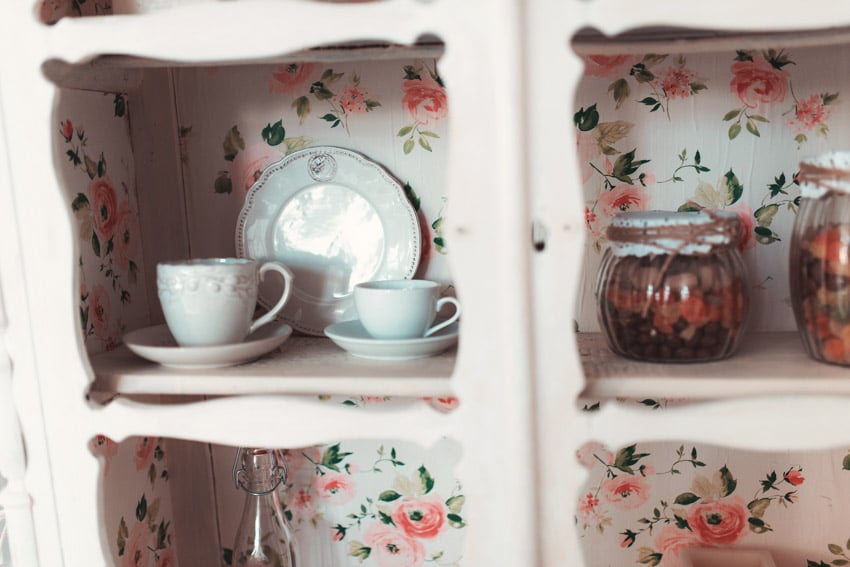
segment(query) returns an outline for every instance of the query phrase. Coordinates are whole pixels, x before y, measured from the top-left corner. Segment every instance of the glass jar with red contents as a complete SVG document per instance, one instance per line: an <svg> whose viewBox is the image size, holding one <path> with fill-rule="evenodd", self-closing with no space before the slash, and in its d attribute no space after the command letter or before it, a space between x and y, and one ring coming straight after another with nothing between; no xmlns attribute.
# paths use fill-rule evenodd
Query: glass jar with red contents
<svg viewBox="0 0 850 567"><path fill-rule="evenodd" d="M799 181L801 189L801 201L792 232L789 263L789 281L793 310L802 341L809 355L816 360L850 366L850 152L832 152L803 161L800 165Z"/></svg>
<svg viewBox="0 0 850 567"><path fill-rule="evenodd" d="M738 246L741 225L737 215L730 212L703 210L696 212L649 211L620 214L613 218L606 232L609 243L597 276L597 312L601 328L612 351L633 359L658 362L702 362L722 359L731 355L739 344L748 314L750 301L745 267Z"/></svg>

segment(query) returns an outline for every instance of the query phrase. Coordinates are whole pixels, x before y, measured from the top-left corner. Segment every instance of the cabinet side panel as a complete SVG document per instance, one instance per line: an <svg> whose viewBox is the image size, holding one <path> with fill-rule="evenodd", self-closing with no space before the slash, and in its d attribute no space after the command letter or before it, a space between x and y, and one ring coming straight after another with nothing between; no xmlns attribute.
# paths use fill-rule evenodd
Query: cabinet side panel
<svg viewBox="0 0 850 567"><path fill-rule="evenodd" d="M173 518L179 538L177 552L180 565L191 567L195 565L214 567L222 564L217 523L216 509L215 480L213 476L210 444L191 442L175 439L169 439L169 473L173 511Z"/></svg>
<svg viewBox="0 0 850 567"><path fill-rule="evenodd" d="M147 296L151 325L164 322L157 297L156 278L156 266L159 261L186 258L190 256L180 148L181 133L178 127L171 72L167 69L145 69L140 87L129 94L131 114L131 136L136 176L140 227L144 237L141 243L143 255L146 261L143 281Z"/></svg>

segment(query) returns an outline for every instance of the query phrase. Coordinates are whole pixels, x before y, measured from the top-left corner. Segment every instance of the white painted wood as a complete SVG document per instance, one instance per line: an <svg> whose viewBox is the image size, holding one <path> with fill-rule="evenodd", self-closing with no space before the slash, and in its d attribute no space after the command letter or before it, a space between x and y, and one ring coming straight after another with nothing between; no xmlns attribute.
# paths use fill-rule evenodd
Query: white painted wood
<svg viewBox="0 0 850 567"><path fill-rule="evenodd" d="M8 323L3 302L2 288L0 288L0 479L3 483L0 487L0 518L2 525L0 529L0 563L5 556L4 541L8 541L11 565L37 565L38 558L32 514L32 502L26 489L25 478L26 472L24 448L12 391L12 364L5 347L5 336ZM14 534L14 538L9 537L9 533Z"/></svg>
<svg viewBox="0 0 850 567"><path fill-rule="evenodd" d="M791 30L807 30L846 26L850 19L850 6L838 0L815 0L806 4L805 12L791 14L783 10L775 10L776 5L760 0L720 0L689 5L684 10L681 3L671 0L655 0L651 2L632 2L621 0L597 0L589 1L573 0L573 22L584 24L580 27L593 27L611 34L643 27L664 26L692 29L747 31L757 32Z"/></svg>
<svg viewBox="0 0 850 567"><path fill-rule="evenodd" d="M582 419L586 421L586 438L600 441L613 448L640 442L673 440L697 444L712 444L726 447L770 451L818 450L845 446L850 442L850 417L846 411L847 401L845 397L817 395L782 395L753 398L727 399L673 407L669 406L663 411L652 411L635 404L606 404L599 411L582 412Z"/></svg>
<svg viewBox="0 0 850 567"><path fill-rule="evenodd" d="M56 58L45 62L43 68L45 74L56 86L81 89L124 92L137 86L141 79L141 69L177 68L198 65L198 61L152 59L133 55L100 55L84 63L73 64ZM413 59L439 59L444 51L444 43L426 39L411 45L369 42L356 42L349 44L282 52L265 58L252 60L252 63L273 64L293 61L330 63L349 61L366 61L395 60L403 57ZM212 65L216 62L205 62Z"/></svg>
<svg viewBox="0 0 850 567"><path fill-rule="evenodd" d="M46 38L45 58L80 63L104 54L136 56L167 61L190 61L214 63L269 60L281 55L318 46L357 41L370 38L407 45L445 25L445 16L451 13L446 2L425 4L417 0L399 0L354 4L334 4L305 0L290 2L270 0L256 0L249 3L231 2L206 3L145 14L112 16L108 18L64 18L52 27ZM316 22L314 26L300 26L302 33L281 33L281 22ZM191 28L197 28L197 33L187 32ZM298 29L298 24L285 29ZM233 25L244 21L246 25Z"/></svg>
<svg viewBox="0 0 850 567"><path fill-rule="evenodd" d="M391 425L393 438L428 445L457 431L458 419L454 414L441 413L420 402L406 408L397 406L369 411L354 411L346 405L325 403L311 397L277 396L216 397L205 401L166 405L119 398L93 413L90 423L91 431L100 431L117 442L135 435L159 436L237 446L278 447L297 447L317 445L342 438L382 439Z"/></svg>
<svg viewBox="0 0 850 567"><path fill-rule="evenodd" d="M432 30L446 41L446 53L441 62L441 72L449 88L452 117L449 136L451 148L446 176L452 210L447 230L452 243L450 265L464 309L462 336L454 378L461 404L456 412L460 423L455 432L465 451L458 471L471 507L464 564L475 565L535 565L540 560L537 546L538 526L534 510L536 483L532 371L530 246L531 226L524 175L522 82L513 74L523 66L520 47L522 13L520 2L482 0L471 2L437 2L440 11L433 14L441 26Z"/></svg>
<svg viewBox="0 0 850 567"><path fill-rule="evenodd" d="M1 84L6 138L15 141L6 146L13 193L2 191L4 201L11 201L12 223L1 223L3 228L18 226L13 249L4 257L3 290L9 297L10 339L9 350L14 366L16 401L27 445L27 490L32 496L39 557L42 566L105 565L108 552L106 527L100 519L99 469L97 461L86 449L92 435L89 409L84 398L87 386L87 364L81 339L75 296L79 293L75 280L75 239L71 237L70 216L49 153L59 120L53 115L54 87L40 74L47 29L34 20L30 1L8 3L0 28L2 35L0 54L0 76L16 78Z"/></svg>
<svg viewBox="0 0 850 567"><path fill-rule="evenodd" d="M5 407L1 412L5 419L19 419L8 432L10 437L2 443L13 455L14 466L7 461L1 465L10 481L3 494L3 506L8 510L7 523L10 533L10 551L15 564L26 567L53 564L61 565L61 549L48 450L30 324L29 296L22 271L23 239L15 213L16 201L12 191L12 161L9 141L16 131L10 118L16 114L6 91L11 82L4 80L0 85L0 289L5 305L2 327L3 358L8 357L12 372L0 395L4 405L13 402L16 412L12 412ZM7 17L0 19L0 34L6 39L17 39L17 24L25 13L23 2L8 7ZM32 61L15 59L15 52L3 41L0 51L0 72L5 77L16 76L16 71ZM27 453L25 462L17 431L24 436Z"/></svg>
<svg viewBox="0 0 850 567"><path fill-rule="evenodd" d="M569 4L538 0L527 3L528 15L525 29L527 42L525 81L529 103L525 105L528 137L528 179L533 217L542 234L542 249L534 254L535 371L538 457L537 464L541 565L555 567L567 564L580 564L581 552L573 520L574 504L587 470L576 466L576 451L587 437L575 412L575 401L582 387L581 370L572 338L575 305L584 243L583 205L576 157L570 109L575 90L583 70L581 62L569 49L569 39L580 26Z"/></svg>
<svg viewBox="0 0 850 567"><path fill-rule="evenodd" d="M458 352L454 376L460 394L469 400L456 415L443 416L423 405L400 412L351 414L344 409L293 398L241 396L176 406L115 400L104 407L84 404L82 397L92 377L76 333L74 304L66 290L75 289L69 259L75 257L64 203L56 197L56 182L50 170L15 178L15 188L34 183L40 190L23 194L18 217L30 218L37 213L45 225L23 230L32 256L25 259L24 271L32 296L33 341L54 346L50 357L39 361L46 428L53 442L50 453L54 468L64 473L54 479L57 516L71 515L70 494L78 501L95 501L95 461L80 454L86 439L99 432L118 440L137 433L207 440L232 444L301 445L339 437L380 437L391 423L395 436L430 445L439 437L455 433L466 448L464 466L468 477L478 479L467 492L471 500L484 503L472 511L469 552L464 557L473 564L524 563L535 558L533 504L526 496L533 491L530 392L529 278L526 239L529 229L522 186L522 161L516 159L516 145L521 136L516 110L521 104L519 86L509 75L495 71L504 64L519 67L518 5L506 0L499 3L468 2L461 10L455 2L426 3L401 1L337 7L316 3L280 3L201 5L196 11L110 19L64 20L50 29L26 29L39 43L31 58L14 63L27 70L21 87L7 97L18 108L24 107L24 87L37 93L27 101L39 118L13 124L15 133L34 129L14 156L29 173L35 170L36 157L48 147L55 120L48 111L52 87L34 74L39 61L60 58L79 63L99 54L112 53L184 61L256 61L307 46L377 35L407 44L428 33L454 38L446 52L443 73L448 83L478 85L489 83L493 90L484 106L478 89L458 87L452 101L460 118L453 123L451 141L458 148L450 164L448 195L457 209L450 226L459 288L471 290L463 300L470 335L481 338ZM77 565L99 546L97 512L77 512L73 525L63 526L62 537L65 565ZM299 21L322 21L323 25L302 34L286 34L278 43L264 40L283 18L297 13ZM488 506L489 495L510 486L513 494L497 503L511 510L514 521L508 524ZM483 7L505 16L493 26L479 26ZM234 31L233 20L258 21L256 26ZM486 281L481 281L482 266L496 266ZM499 473L480 475L485 466ZM48 279L46 264L57 270Z"/></svg>
<svg viewBox="0 0 850 567"><path fill-rule="evenodd" d="M124 347L92 357L92 366L96 377L92 387L94 392L133 394L199 394L222 395L259 394L315 394L425 396L446 396L454 394L450 380L455 362L456 349L428 358L406 361L375 361L352 356L327 339L297 336L289 339L277 350L252 363L217 370L213 375L210 371L175 370L141 359Z"/></svg>
<svg viewBox="0 0 850 567"><path fill-rule="evenodd" d="M588 29L580 30L573 37L571 44L573 51L581 55L596 54L614 55L630 52L653 53L653 52L700 53L740 49L744 47L751 49L768 49L780 45L786 48L810 47L840 45L850 43L850 30L843 28L813 31L809 30L752 32L717 30L688 30L650 27L627 31L614 37L610 37L595 30Z"/></svg>
<svg viewBox="0 0 850 567"><path fill-rule="evenodd" d="M16 78L0 84L7 137L12 191L0 191L0 283L9 303L8 352L14 364L14 400L31 453L26 474L42 563L51 566L104 565L107 561L96 462L84 449L92 435L105 434L117 440L140 434L232 445L301 446L340 438L381 438L391 426L393 436L428 446L448 435L465 447L460 473L471 508L465 565L562 565L581 561L569 507L584 476L573 458L583 440L598 439L613 447L642 440L676 439L762 449L830 447L847 443L850 419L838 394L850 394L842 368L819 365L817 378L791 335L758 337L736 357L716 365L635 365L607 355L596 336L580 336L578 347L572 329L584 231L570 115L565 110L582 72L568 44L579 28L596 27L607 33L658 25L727 29L812 29L850 23L850 5L818 0L792 15L755 1L698 3L685 9L669 0L641 3L623 1L397 0L360 4L267 1L206 3L149 14L63 20L49 29L34 22L29 0L17 0L0 23L0 74ZM446 43L440 69L449 87L452 109L447 189L453 212L446 224L453 245L449 261L464 308L463 333L458 351L411 365L356 362L325 340L291 339L280 354L244 367L187 374L149 365L120 350L88 360L77 331L74 271L75 245L55 169L44 161L59 120L51 114L55 83L74 88L127 90L134 112L133 133L150 297L155 259L189 252L182 201L169 196L180 173L169 66L280 61L286 53L322 60L397 56L400 48L365 47L304 52L316 46L373 38L407 45L434 34ZM420 404L380 411L358 411L291 394L332 393L416 396L457 393L461 409L447 416ZM586 376L588 397L724 397L722 402L683 405L660 413L608 403L599 413L580 413L575 405ZM90 390L106 396L162 393L220 395L215 399L174 404L120 397L102 405L85 400ZM845 30L799 35L798 42L847 42ZM531 217L538 221L546 236L542 252L531 252ZM715 49L726 36L675 44L685 50ZM175 459L196 463L204 446L190 443ZM625 43L600 45L587 39L578 49L616 51ZM295 19L322 25L287 26L293 33L277 34L281 22ZM189 501L181 501L176 519L187 523ZM201 539L210 527L202 524L189 539Z"/></svg>
<svg viewBox="0 0 850 567"><path fill-rule="evenodd" d="M636 361L615 355L608 348L603 335L599 333L582 333L575 335L587 385L582 395L585 399L598 400L621 398L665 398L699 400L726 397L732 394L738 398L767 395L850 394L850 368L816 362L807 355L796 332L757 333L745 338L738 352L726 360L699 364L651 363Z"/></svg>

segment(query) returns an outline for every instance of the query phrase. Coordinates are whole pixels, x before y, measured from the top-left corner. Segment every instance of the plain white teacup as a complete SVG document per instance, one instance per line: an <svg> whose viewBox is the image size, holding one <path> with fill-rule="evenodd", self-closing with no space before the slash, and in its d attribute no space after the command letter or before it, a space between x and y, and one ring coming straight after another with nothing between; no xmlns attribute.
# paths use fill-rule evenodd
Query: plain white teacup
<svg viewBox="0 0 850 567"><path fill-rule="evenodd" d="M282 263L274 261L260 262L254 259L236 258L210 258L163 262L157 264L157 279L158 295L168 327L178 344L185 347L196 346L208 346L240 343L254 330L272 321L289 299L292 289L293 274ZM281 297L271 310L254 321L253 316L256 308L259 282L269 270L277 272L284 278L285 284Z"/></svg>
<svg viewBox="0 0 850 567"><path fill-rule="evenodd" d="M424 280L383 280L359 283L354 288L354 301L359 319L364 328L373 338L386 340L420 338L428 336L456 321L460 315L460 303L453 297L440 297L441 285L435 282ZM455 305L455 312L450 318L436 325L431 326L438 312L448 303Z"/></svg>

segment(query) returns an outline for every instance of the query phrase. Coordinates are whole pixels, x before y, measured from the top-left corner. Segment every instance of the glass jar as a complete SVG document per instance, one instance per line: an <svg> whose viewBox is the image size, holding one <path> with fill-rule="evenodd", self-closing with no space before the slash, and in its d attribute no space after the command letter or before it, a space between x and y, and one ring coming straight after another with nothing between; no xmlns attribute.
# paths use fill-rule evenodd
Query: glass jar
<svg viewBox="0 0 850 567"><path fill-rule="evenodd" d="M804 346L810 356L819 361L850 366L850 247L850 152L831 152L800 163L799 181L801 190L801 202L794 224L790 246L789 273L790 294L796 322Z"/></svg>
<svg viewBox="0 0 850 567"><path fill-rule="evenodd" d="M618 214L607 228L608 244L597 277L596 296L599 322L611 350L620 355L638 360L660 362L700 362L718 360L730 356L738 346L749 309L749 289L744 265L738 246L741 225L737 215L731 212L702 210L697 212L650 211Z"/></svg>
<svg viewBox="0 0 850 567"><path fill-rule="evenodd" d="M246 499L232 550L232 565L244 567L300 567L294 536L282 509L277 491L279 485L285 484L287 473L286 463L281 451L253 448L239 448L234 463L233 477L236 487L246 491Z"/></svg>

